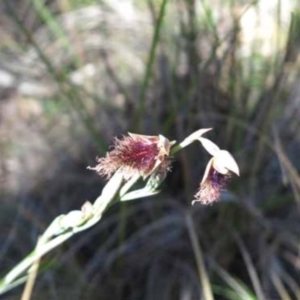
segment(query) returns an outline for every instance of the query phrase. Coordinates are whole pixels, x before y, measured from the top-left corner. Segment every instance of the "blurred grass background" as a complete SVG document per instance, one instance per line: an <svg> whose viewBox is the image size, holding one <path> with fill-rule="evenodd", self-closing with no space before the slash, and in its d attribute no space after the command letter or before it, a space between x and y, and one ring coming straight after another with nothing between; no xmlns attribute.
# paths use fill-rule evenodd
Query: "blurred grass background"
<svg viewBox="0 0 300 300"><path fill-rule="evenodd" d="M95 164L95 157L103 155L115 136L120 136L128 131L143 134L160 134L179 141L198 128L213 127L214 131L208 135L222 148L229 150L240 164L241 177L233 180L219 203L212 206L190 205L209 157L198 145L194 145L176 157L173 168L162 188L162 193L154 197L113 206L100 224L70 241L44 258L43 273L38 277L32 299L139 299L222 300L267 299L300 299L300 178L299 133L300 111L300 10L296 0L253 1L239 0L52 0L2 0L0 4L0 247L0 271L2 276L33 248L38 236L55 216L80 207L87 199L92 201L100 192L104 181L85 167ZM21 286L0 299L20 299Z"/></svg>

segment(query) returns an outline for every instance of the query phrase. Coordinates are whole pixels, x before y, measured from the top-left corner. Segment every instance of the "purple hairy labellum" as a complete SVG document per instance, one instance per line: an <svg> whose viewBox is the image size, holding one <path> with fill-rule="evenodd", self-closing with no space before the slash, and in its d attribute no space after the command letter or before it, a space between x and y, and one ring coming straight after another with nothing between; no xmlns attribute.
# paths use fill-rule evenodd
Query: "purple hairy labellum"
<svg viewBox="0 0 300 300"><path fill-rule="evenodd" d="M157 136L148 136L129 133L129 135L125 136L121 139L115 139L113 150L107 153L105 157L97 159L97 166L93 168L98 174L107 178L111 177L113 173L119 170L126 180L137 174L143 177L144 179L154 172L165 173L169 170L170 162L169 154L171 145L168 139L167 139L161 135Z"/></svg>
<svg viewBox="0 0 300 300"><path fill-rule="evenodd" d="M200 202L203 204L210 204L215 202L219 200L221 195L221 193L225 188L227 183L231 176L230 174L222 174L217 171L213 169L211 169L207 177L204 181L201 182L199 189L195 196L195 199L192 204L194 204L194 202Z"/></svg>
<svg viewBox="0 0 300 300"><path fill-rule="evenodd" d="M212 142L205 140L205 145L210 150L209 152L215 154L208 163L202 180L198 191L195 195L195 200L191 203L199 202L203 204L210 204L220 200L221 193L225 188L228 181L233 174L239 175L239 169L237 164L233 158L228 151L221 150L215 145Z"/></svg>

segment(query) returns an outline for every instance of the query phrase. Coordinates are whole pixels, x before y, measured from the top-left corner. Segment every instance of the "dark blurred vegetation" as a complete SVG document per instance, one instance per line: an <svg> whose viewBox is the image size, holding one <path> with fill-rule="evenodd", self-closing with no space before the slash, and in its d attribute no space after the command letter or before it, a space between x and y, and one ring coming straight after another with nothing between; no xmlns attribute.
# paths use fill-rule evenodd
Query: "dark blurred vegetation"
<svg viewBox="0 0 300 300"><path fill-rule="evenodd" d="M214 299L267 299L300 299L300 259L299 255L300 219L300 158L299 154L300 90L300 14L295 1L197 0L125 0L104 1L86 0L2 0L0 4L0 186L1 190L0 233L0 271L2 276L33 248L38 236L55 216L81 206L87 199L91 201L100 193L104 181L85 167L95 164L95 157L103 155L115 136L120 136L128 131L143 134L160 134L179 141L198 128L214 127L209 137L221 147L230 151L239 163L242 176L233 180L219 203L212 206L190 205L208 160L207 154L196 144L177 156L172 170L162 187L162 193L154 197L113 206L97 226L79 235L43 259L44 270L37 280L32 299L147 299L211 300L209 290L213 291ZM20 299L22 286L2 297L4 299Z"/></svg>

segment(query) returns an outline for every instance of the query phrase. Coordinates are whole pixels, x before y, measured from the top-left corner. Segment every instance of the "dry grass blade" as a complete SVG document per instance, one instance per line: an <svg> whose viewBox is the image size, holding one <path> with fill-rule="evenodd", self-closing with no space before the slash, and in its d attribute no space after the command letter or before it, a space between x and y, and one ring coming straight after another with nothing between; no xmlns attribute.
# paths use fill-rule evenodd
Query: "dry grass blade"
<svg viewBox="0 0 300 300"><path fill-rule="evenodd" d="M263 292L261 284L258 276L252 261L250 255L241 239L238 235L239 234L235 234L235 239L237 243L243 257L245 263L255 291L257 297L262 300L266 298Z"/></svg>
<svg viewBox="0 0 300 300"><path fill-rule="evenodd" d="M281 144L276 130L274 128L273 133L274 131L275 143L275 150L277 155L283 171L291 185L295 198L297 200L298 206L300 203L300 178L295 167L294 167L289 159L284 152Z"/></svg>
<svg viewBox="0 0 300 300"><path fill-rule="evenodd" d="M210 282L205 266L202 251L200 247L200 245L198 241L196 231L192 217L190 213L191 212L187 212L185 218L188 231L192 246L196 261L199 275L203 291L204 299L209 300L214 300L214 298Z"/></svg>
<svg viewBox="0 0 300 300"><path fill-rule="evenodd" d="M41 257L39 258L37 258L28 272L28 278L22 295L21 300L30 300L33 290L34 285L38 272L39 265L40 263ZM41 241L39 237L36 248L37 250Z"/></svg>
<svg viewBox="0 0 300 300"><path fill-rule="evenodd" d="M289 295L283 283L278 275L274 272L272 272L271 275L271 279L279 295L280 295L281 299L288 300L292 300Z"/></svg>
<svg viewBox="0 0 300 300"><path fill-rule="evenodd" d="M244 285L240 281L236 279L232 276L226 271L218 265L217 265L215 261L211 260L210 262L212 265L214 269L218 274L235 292L242 300L252 300L256 298Z"/></svg>
<svg viewBox="0 0 300 300"><path fill-rule="evenodd" d="M298 284L290 274L283 270L282 269L282 274L284 277L283 279L286 284L288 285L295 295L297 299L300 299L300 288Z"/></svg>
<svg viewBox="0 0 300 300"><path fill-rule="evenodd" d="M297 254L296 256L294 253L293 253L289 251L287 253L286 251L283 255L286 260L297 269L300 270L300 259Z"/></svg>

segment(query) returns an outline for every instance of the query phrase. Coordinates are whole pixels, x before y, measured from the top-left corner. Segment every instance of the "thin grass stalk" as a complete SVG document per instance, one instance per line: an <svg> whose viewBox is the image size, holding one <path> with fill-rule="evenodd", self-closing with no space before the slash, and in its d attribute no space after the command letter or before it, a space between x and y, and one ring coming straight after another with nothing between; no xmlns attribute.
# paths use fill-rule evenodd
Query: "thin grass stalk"
<svg viewBox="0 0 300 300"><path fill-rule="evenodd" d="M281 299L286 300L292 300L292 299L289 294L282 281L278 275L274 272L271 273L271 278L272 282L274 285L277 291L281 298Z"/></svg>
<svg viewBox="0 0 300 300"><path fill-rule="evenodd" d="M218 265L215 261L211 260L210 261L211 265L212 263L213 268L220 277L235 291L240 298L240 299L247 300L251 300L255 299L255 297L252 292L250 292L246 286L243 283L236 279L232 276L226 271Z"/></svg>
<svg viewBox="0 0 300 300"><path fill-rule="evenodd" d="M154 34L152 40L150 51L142 84L140 93L140 97L135 115L134 126L136 128L142 129L142 119L145 113L146 104L145 106L146 98L146 94L149 83L151 77L151 73L154 62L156 50L157 48L163 23L165 13L168 0L162 0L158 17L155 27Z"/></svg>
<svg viewBox="0 0 300 300"><path fill-rule="evenodd" d="M72 47L69 41L68 37L62 29L60 25L45 4L43 2L45 1L37 0L31 0L31 1L34 6L34 7L42 21L46 24L51 31L62 44L65 49L68 53L72 53ZM80 66L79 60L77 56L73 55L72 59L77 67L81 67Z"/></svg>
<svg viewBox="0 0 300 300"><path fill-rule="evenodd" d="M105 49L101 49L101 54L103 58L103 63L105 67L107 74L112 81L113 82L114 82L117 89L118 89L119 93L123 95L126 101L126 103L130 104L133 103L133 99L129 96L129 94L121 81L118 76L116 70L115 70L110 62L109 57L109 55Z"/></svg>
<svg viewBox="0 0 300 300"><path fill-rule="evenodd" d="M214 21L213 16L214 11L213 13L214 8L211 5L211 3L206 3L210 1L202 0L204 1L200 1L200 4L203 9L205 17L206 24L209 28L213 34L214 38L214 42L216 46L220 45L220 39L216 24Z"/></svg>
<svg viewBox="0 0 300 300"><path fill-rule="evenodd" d="M215 294L222 296L224 299L229 300L241 300L240 296L234 291L228 288L216 285L213 285L212 287Z"/></svg>
<svg viewBox="0 0 300 300"><path fill-rule="evenodd" d="M242 255L245 263L255 291L256 295L257 296L259 300L265 300L266 298L263 292L263 290L258 276L249 253L246 248L243 242L237 233L234 236Z"/></svg>
<svg viewBox="0 0 300 300"><path fill-rule="evenodd" d="M262 133L267 133L271 126L273 119L273 115L278 107L275 106L276 103L278 103L278 95L284 75L284 65L283 62L281 66L278 70L276 75L272 86L268 92L262 94L255 108L256 112L256 116L254 122L259 129L260 129ZM262 162L266 155L266 150L260 137L256 146L256 153L251 172L251 177L256 178L255 174L256 174L260 167Z"/></svg>
<svg viewBox="0 0 300 300"><path fill-rule="evenodd" d="M37 259L33 264L29 271L28 279L25 286L21 299L22 300L30 300L33 290L34 285L38 272L39 265L40 263L40 259ZM40 238L39 237L37 244L37 249L38 247L40 242Z"/></svg>
<svg viewBox="0 0 300 300"><path fill-rule="evenodd" d="M214 298L210 282L209 277L207 273L203 256L197 236L196 231L192 217L190 212L186 212L185 219L188 231L189 236L192 246L193 251L194 253L200 280L203 291L204 299L207 300L214 300Z"/></svg>
<svg viewBox="0 0 300 300"><path fill-rule="evenodd" d="M275 141L274 146L276 155L278 156L279 162L286 180L289 182L292 188L293 194L295 198L299 212L300 212L300 178L298 174L297 170L293 165L290 160L286 155L283 150L282 145L279 138L278 133L274 128L273 130Z"/></svg>
<svg viewBox="0 0 300 300"><path fill-rule="evenodd" d="M99 134L94 126L90 116L87 113L85 107L75 91L78 89L70 84L65 74L57 72L47 56L45 54L39 46L34 39L32 35L23 24L16 13L14 9L11 5L8 0L4 0L4 3L9 15L24 35L34 48L39 56L41 60L45 65L49 73L55 81L58 86L62 96L66 99L73 109L75 108L76 113L82 121L88 131L92 136L95 143L99 150L103 153L106 148L106 144L99 138Z"/></svg>
<svg viewBox="0 0 300 300"><path fill-rule="evenodd" d="M281 269L280 272L282 280L286 283L296 297L296 299L300 299L300 290L299 283L287 272L283 269Z"/></svg>

